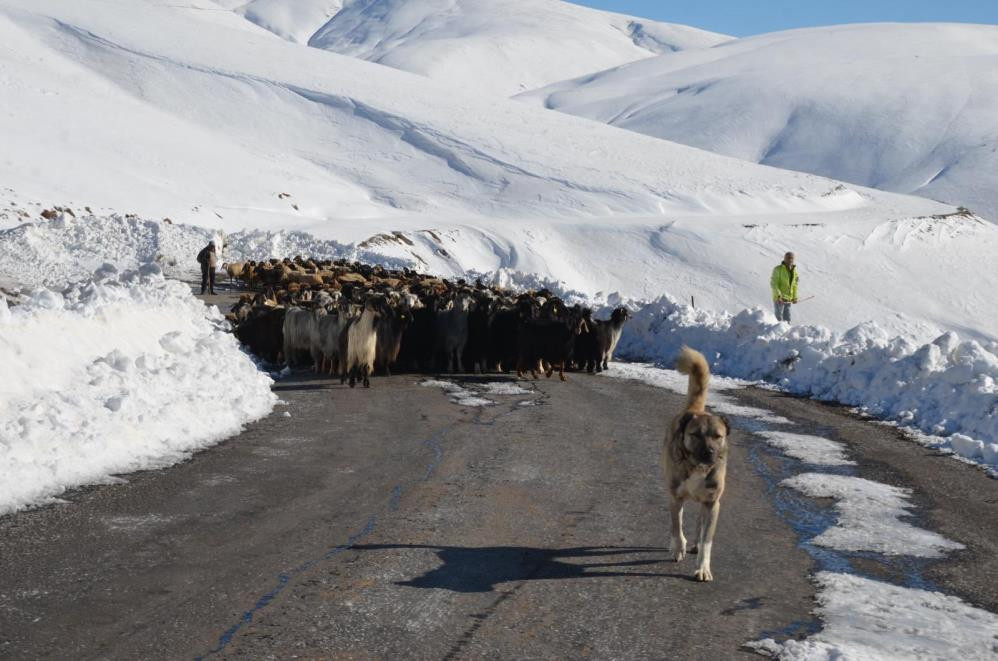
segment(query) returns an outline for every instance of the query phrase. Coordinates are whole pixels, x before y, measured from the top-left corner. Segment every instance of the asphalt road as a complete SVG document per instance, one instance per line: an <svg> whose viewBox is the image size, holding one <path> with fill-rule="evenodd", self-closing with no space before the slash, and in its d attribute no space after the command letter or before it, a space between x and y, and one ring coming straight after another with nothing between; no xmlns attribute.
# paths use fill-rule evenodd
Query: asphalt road
<svg viewBox="0 0 998 661"><path fill-rule="evenodd" d="M368 391L298 373L274 386L285 403L240 435L175 467L125 476L127 483L81 489L68 495L69 503L0 517L0 659L166 659L229 656L252 658L443 659L476 658L737 658L744 642L768 635L805 635L815 629L813 587L807 578L818 564L801 543L801 530L775 484L782 462L744 428L733 435L728 479L714 551L712 584L691 581L696 555L678 564L668 560L668 518L657 459L666 420L683 405L681 396L634 382L584 375L522 384L527 394L487 395L496 405L479 408L455 404L441 388L421 386L422 376L377 377ZM798 422L802 432L820 433L849 444L864 477L915 488L920 523L968 546L945 561L904 567L853 558L859 570L897 581L916 571L920 579L993 610L998 606L996 566L998 483L978 471L898 438L896 430L856 419L844 410L750 388L739 395L743 402L767 407ZM461 377L469 388L509 379Z"/></svg>

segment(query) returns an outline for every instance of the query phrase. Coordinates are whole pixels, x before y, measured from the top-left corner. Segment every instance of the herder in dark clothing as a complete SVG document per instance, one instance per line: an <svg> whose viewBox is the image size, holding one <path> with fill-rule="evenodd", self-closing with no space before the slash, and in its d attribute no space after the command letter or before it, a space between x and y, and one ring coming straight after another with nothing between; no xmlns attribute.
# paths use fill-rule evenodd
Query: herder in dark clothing
<svg viewBox="0 0 998 661"><path fill-rule="evenodd" d="M200 263L202 276L201 285L201 294L204 295L207 288L211 295L214 295L215 274L217 265L217 254L214 241L210 241L208 245L197 254L197 261Z"/></svg>

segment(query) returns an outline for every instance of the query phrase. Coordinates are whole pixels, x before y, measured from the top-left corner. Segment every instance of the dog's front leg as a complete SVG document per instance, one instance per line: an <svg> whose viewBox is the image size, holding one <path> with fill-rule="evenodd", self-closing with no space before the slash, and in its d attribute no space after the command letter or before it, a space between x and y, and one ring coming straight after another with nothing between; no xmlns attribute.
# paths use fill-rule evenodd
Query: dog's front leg
<svg viewBox="0 0 998 661"><path fill-rule="evenodd" d="M699 540L699 564L697 569L694 573L694 578L699 581L712 581L713 577L710 568L712 541L716 528L719 511L719 500L711 503L701 505L701 522Z"/></svg>
<svg viewBox="0 0 998 661"><path fill-rule="evenodd" d="M669 504L671 517L671 541L670 550L673 555L675 562L680 562L685 558L686 552L686 540L683 533L683 500L671 495Z"/></svg>

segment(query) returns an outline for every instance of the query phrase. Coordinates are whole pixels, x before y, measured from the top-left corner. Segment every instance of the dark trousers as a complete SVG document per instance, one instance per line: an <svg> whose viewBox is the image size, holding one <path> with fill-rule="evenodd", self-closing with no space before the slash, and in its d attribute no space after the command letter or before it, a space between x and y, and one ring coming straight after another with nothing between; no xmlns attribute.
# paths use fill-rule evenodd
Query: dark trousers
<svg viewBox="0 0 998 661"><path fill-rule="evenodd" d="M203 264L202 267L201 294L203 295L208 288L209 293L213 295L214 294L215 274L215 269Z"/></svg>

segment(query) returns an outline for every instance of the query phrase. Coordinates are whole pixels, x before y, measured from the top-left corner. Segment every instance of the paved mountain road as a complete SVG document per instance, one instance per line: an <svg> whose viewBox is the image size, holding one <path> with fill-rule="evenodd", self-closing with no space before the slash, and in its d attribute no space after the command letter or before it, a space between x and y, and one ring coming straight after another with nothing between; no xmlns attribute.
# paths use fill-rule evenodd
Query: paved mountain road
<svg viewBox="0 0 998 661"><path fill-rule="evenodd" d="M370 390L348 388L308 373L298 373L274 385L285 404L235 438L168 469L127 475L127 483L76 490L61 504L0 518L0 659L165 659L227 656L250 658L735 658L746 654L740 644L767 635L807 635L821 624L813 619L815 561L805 550L790 491L776 487L784 462L744 426L732 436L728 489L723 501L713 560L715 583L692 582L695 555L677 565L668 559L668 519L657 459L666 420L683 405L681 396L632 381L572 374L569 381L516 382L528 393L488 394L485 382L515 382L502 376L452 378L495 404L484 407L461 406L439 387L422 385L425 376L376 377ZM859 420L839 409L754 388L737 392L740 403L765 407L796 421L799 432L823 434L848 445L862 476L914 488L918 522L968 546L946 560L909 566L855 559L855 569L893 581L927 580L986 609L998 606L996 566L998 482L969 467L897 438L896 430Z"/></svg>
<svg viewBox="0 0 998 661"><path fill-rule="evenodd" d="M680 397L641 384L577 375L566 384L543 380L526 395L498 395L495 406L474 409L453 404L440 388L419 386L420 377L377 378L371 390L353 390L304 374L279 382L275 388L288 404L228 442L173 468L130 475L126 484L80 490L65 504L0 519L0 593L0 654L9 658L185 658L217 652L258 658L298 653L311 658L625 657L692 656L719 658L734 655L743 641L811 619L810 560L787 525L775 515L759 476L747 465L741 439L735 437L731 476L717 539L712 585L690 581L695 557L677 565L667 558L667 517L657 463L663 420L682 403Z"/></svg>

